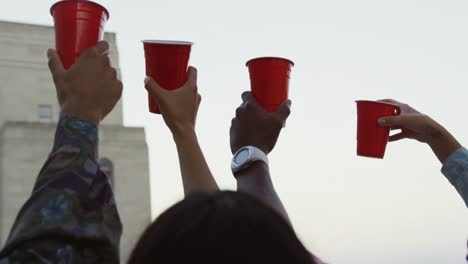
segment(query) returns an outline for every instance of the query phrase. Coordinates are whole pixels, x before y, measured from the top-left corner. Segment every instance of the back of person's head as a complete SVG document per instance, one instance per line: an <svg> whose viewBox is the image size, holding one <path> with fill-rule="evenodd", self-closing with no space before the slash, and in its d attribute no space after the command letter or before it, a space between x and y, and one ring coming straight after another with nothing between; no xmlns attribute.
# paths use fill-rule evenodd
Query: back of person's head
<svg viewBox="0 0 468 264"><path fill-rule="evenodd" d="M143 263L171 264L208 263L214 263L218 264L229 263L237 264L248 263L264 264L268 263L307 264L315 263L312 256L304 247L287 221L272 209L247 194L236 192L225 191L211 194L195 194L176 204L161 215L144 233L133 252L129 264Z"/></svg>

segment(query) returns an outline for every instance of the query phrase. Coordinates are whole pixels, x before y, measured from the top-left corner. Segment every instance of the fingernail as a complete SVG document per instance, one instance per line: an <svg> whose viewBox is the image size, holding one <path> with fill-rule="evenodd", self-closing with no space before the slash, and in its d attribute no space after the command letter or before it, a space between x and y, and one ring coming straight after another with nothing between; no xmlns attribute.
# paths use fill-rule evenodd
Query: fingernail
<svg viewBox="0 0 468 264"><path fill-rule="evenodd" d="M151 77L146 76L144 80L144 83L147 84L149 82L150 78Z"/></svg>
<svg viewBox="0 0 468 264"><path fill-rule="evenodd" d="M380 118L378 121L379 125L384 125L388 122L383 118Z"/></svg>

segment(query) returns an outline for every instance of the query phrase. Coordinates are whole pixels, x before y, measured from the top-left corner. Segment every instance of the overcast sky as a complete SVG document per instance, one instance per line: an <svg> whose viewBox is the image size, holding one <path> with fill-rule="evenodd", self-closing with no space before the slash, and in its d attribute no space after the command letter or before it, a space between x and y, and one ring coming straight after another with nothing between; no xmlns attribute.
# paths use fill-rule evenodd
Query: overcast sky
<svg viewBox="0 0 468 264"><path fill-rule="evenodd" d="M248 72L244 64L250 58L267 55L287 57L297 63L292 73L290 96L293 102L293 112L275 150L270 156L272 173L278 191L284 201L298 233L309 249L331 263L362 264L453 264L464 263L468 233L468 213L460 197L440 172L440 165L428 147L416 142L406 141L390 145L385 160L362 159L355 155L356 99L394 98L408 103L442 123L463 143L468 144L468 77L468 2L460 0L397 0L391 1L357 0L300 1L255 0L219 1L212 0L118 1L99 1L109 9L111 17L105 29L117 33L125 91L123 99L125 124L129 126L145 126L150 151L153 215L157 215L183 196L175 148L172 139L160 116L148 115L143 80L145 75L142 39L175 39L195 42L190 63L199 69L199 87L204 99L199 114L198 128L199 138L212 171L223 188L232 189L236 185L230 173L229 124L236 108L240 103L240 94L249 88ZM0 19L5 20L52 25L49 8L54 1L0 0Z"/></svg>

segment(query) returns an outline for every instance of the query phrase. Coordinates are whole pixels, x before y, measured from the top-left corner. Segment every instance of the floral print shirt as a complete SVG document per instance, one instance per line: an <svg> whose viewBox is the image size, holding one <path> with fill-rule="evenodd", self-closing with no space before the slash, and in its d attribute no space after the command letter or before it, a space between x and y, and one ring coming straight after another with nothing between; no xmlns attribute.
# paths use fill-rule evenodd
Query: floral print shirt
<svg viewBox="0 0 468 264"><path fill-rule="evenodd" d="M445 161L442 170L442 172L456 189L463 199L468 208L468 150L465 148L460 148Z"/></svg>
<svg viewBox="0 0 468 264"><path fill-rule="evenodd" d="M97 160L98 130L96 126L87 122L72 117L62 116L57 127L53 149L48 159L40 172L31 195L20 211L13 226L4 249L0 253L0 264L29 263L119 263L118 251L122 228L109 178L100 169Z"/></svg>

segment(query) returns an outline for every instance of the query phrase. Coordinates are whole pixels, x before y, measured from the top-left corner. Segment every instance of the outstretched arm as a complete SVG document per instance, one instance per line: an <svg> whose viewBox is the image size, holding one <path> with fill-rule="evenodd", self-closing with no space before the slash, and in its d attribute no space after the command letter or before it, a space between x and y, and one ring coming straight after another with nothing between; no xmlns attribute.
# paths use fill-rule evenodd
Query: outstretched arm
<svg viewBox="0 0 468 264"><path fill-rule="evenodd" d="M97 160L98 136L98 124L112 109L121 96L122 84L116 79L115 70L109 66L107 57L108 43L102 42L96 46L87 50L73 67L68 72L64 69L57 53L52 50L48 52L50 69L53 75L61 108L61 115L56 131L53 149L37 178L32 194L19 212L5 247L0 254L0 263L119 263L119 244L122 228L109 179L99 168Z"/></svg>
<svg viewBox="0 0 468 264"><path fill-rule="evenodd" d="M401 116L383 118L379 120L380 125L390 127L396 130L400 129L402 132L390 137L390 142L401 140L407 138L417 140L428 145L432 150L435 155L443 165L442 172L457 190L464 200L468 208L468 151L441 125L428 116L420 113L408 105L391 99L383 100L384 101L398 105L401 109Z"/></svg>
<svg viewBox="0 0 468 264"><path fill-rule="evenodd" d="M258 104L253 96L250 92L245 92L242 96L243 102L236 112L236 116L232 121L230 133L231 150L233 154L243 147L248 146L253 146L258 148L268 155L275 146L281 131L290 113L291 102L288 100L275 113L270 113L263 110ZM285 208L274 188L271 178L269 168L264 162L255 162L253 165L240 171L234 175L237 181L238 191L246 192L257 198L273 208L289 221L289 218Z"/></svg>
<svg viewBox="0 0 468 264"><path fill-rule="evenodd" d="M219 190L216 182L213 177L200 147L195 130L196 119L199 105L201 101L201 97L198 93L197 82L197 70L191 66L188 73L189 77L185 85L176 90L170 91L163 89L151 78L147 77L145 81L145 86L148 91L154 98L158 104L164 119L172 134L177 147L181 172L185 195L195 192L213 192Z"/></svg>

